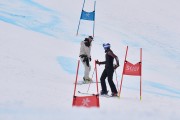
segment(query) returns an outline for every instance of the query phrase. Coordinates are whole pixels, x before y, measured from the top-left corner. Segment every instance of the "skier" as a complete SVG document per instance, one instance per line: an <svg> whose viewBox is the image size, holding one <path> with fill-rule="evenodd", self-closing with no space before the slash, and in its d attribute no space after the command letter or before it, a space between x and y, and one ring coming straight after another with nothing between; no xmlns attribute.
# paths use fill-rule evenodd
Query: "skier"
<svg viewBox="0 0 180 120"><path fill-rule="evenodd" d="M91 36L87 37L89 38L85 38L85 40L81 42L79 57L80 57L82 64L83 62L84 68L84 75L83 79L85 83L90 82L93 80L89 77L89 75L91 68L90 64L89 63L91 60L91 49L92 45L91 43L93 39L93 37Z"/></svg>
<svg viewBox="0 0 180 120"><path fill-rule="evenodd" d="M105 64L105 68L102 74L100 79L101 83L102 90L101 90L100 94L103 95L107 95L108 93L105 80L107 76L108 80L108 82L110 86L112 94L110 95L113 96L117 96L117 90L115 85L113 81L113 77L114 69L115 69L119 66L119 62L118 58L113 52L110 48L110 44L108 42L107 44L103 44L103 46L105 50L105 61L101 62L100 63L97 59L96 62L96 64ZM114 57L116 61L116 65L113 65Z"/></svg>

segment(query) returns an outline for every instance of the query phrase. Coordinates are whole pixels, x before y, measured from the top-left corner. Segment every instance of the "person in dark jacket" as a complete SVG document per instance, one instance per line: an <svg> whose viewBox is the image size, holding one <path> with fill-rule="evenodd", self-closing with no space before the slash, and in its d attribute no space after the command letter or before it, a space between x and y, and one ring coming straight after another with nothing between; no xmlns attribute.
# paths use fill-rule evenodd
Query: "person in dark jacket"
<svg viewBox="0 0 180 120"><path fill-rule="evenodd" d="M105 80L107 76L108 80L108 82L111 89L112 94L110 95L115 96L117 96L117 90L115 85L113 81L113 74L115 69L119 66L119 62L118 58L113 52L110 48L110 44L108 42L107 44L103 44L103 46L105 50L105 61L101 62L100 63L97 59L96 62L96 64L102 65L100 64L105 64L105 68L103 72L102 73L100 80L101 81L101 85L102 89L100 93L101 95L108 94L108 93ZM114 59L116 60L116 65L113 65Z"/></svg>

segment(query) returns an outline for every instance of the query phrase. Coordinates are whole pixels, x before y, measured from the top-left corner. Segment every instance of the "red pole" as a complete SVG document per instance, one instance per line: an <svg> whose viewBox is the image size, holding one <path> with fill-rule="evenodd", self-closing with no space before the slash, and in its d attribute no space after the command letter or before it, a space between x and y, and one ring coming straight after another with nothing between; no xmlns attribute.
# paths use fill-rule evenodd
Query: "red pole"
<svg viewBox="0 0 180 120"><path fill-rule="evenodd" d="M120 96L121 90L123 78L123 72L122 75L120 87L118 94L119 98Z"/></svg>
<svg viewBox="0 0 180 120"><path fill-rule="evenodd" d="M142 47L140 50L140 66L141 64L140 68L141 67L140 80L140 101L142 98Z"/></svg>
<svg viewBox="0 0 180 120"><path fill-rule="evenodd" d="M96 62L95 60L95 64L96 76L96 80L97 92L97 100L98 104L97 102L99 108L100 105L99 104L99 93L98 86L98 82L97 69Z"/></svg>
<svg viewBox="0 0 180 120"><path fill-rule="evenodd" d="M123 78L123 75L125 67L123 66L123 70L122 75L120 87L118 94L119 98L120 96L121 90ZM127 57L128 47L127 45L126 52L124 61L124 65L125 65L126 59Z"/></svg>
<svg viewBox="0 0 180 120"><path fill-rule="evenodd" d="M75 96L76 90L77 81L79 68L80 60L78 60L78 64L77 68L76 77L74 88L74 95L72 96Z"/></svg>
<svg viewBox="0 0 180 120"><path fill-rule="evenodd" d="M99 92L98 87L98 82L97 69L96 62L95 60L95 64L96 74L96 81L97 91L97 95L99 93L98 90Z"/></svg>

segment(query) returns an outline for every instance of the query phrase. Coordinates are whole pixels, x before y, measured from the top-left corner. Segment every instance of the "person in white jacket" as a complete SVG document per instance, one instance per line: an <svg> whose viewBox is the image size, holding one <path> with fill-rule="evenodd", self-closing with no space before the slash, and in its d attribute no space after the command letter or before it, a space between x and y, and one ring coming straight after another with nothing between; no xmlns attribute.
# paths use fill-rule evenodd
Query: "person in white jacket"
<svg viewBox="0 0 180 120"><path fill-rule="evenodd" d="M84 66L84 76L83 78L84 82L91 82L92 80L89 76L89 75L91 68L90 64L89 63L91 60L91 51L92 43L91 45L93 38L92 36L87 37L89 38L84 38L86 39L81 42L80 51L79 55L80 59Z"/></svg>

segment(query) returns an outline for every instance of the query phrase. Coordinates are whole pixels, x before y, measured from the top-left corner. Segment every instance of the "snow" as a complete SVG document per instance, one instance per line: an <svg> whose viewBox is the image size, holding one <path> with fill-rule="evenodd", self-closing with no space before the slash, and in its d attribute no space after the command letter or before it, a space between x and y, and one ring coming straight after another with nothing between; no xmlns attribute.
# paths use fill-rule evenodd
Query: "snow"
<svg viewBox="0 0 180 120"><path fill-rule="evenodd" d="M64 0L7 0L5 1L1 0L0 5L0 85L0 120L58 120L63 119L72 120L70 119L87 120L108 120L110 119L117 120L121 119L126 120L134 119L132 120L180 120L180 114L179 110L180 106L180 76L180 51L179 47L180 43L180 22L180 14L178 14L180 2L177 0L153 0L149 1L139 0L116 0L112 1L106 0L96 0L96 7L95 41L93 40L91 70L91 76L94 69L94 65L93 61L97 59L103 62L104 58L104 51L102 47L102 43L109 42L114 52L119 58L121 66L117 70L117 79L114 73L114 82L116 86L118 80L118 88L119 88L122 72L125 52L127 44L129 47L128 56L128 60L133 63L139 62L140 47L143 51L142 74L142 100L139 99L139 77L125 76L121 93L121 98L106 98L100 97L100 108L72 107L72 103L74 88L74 84L79 53L80 41L87 37L89 33L92 33L92 22L88 23L83 21L80 27L79 36L75 36L82 8L83 0L70 1ZM83 92L87 91L89 85L79 85L76 89ZM94 0L86 0L89 5L87 10L93 9ZM90 85L89 93L94 93L96 90L95 84ZM81 65L78 79L81 80L83 75L83 66ZM98 80L104 67L98 65ZM102 88L99 83L99 90ZM95 79L95 75L92 77Z"/></svg>

